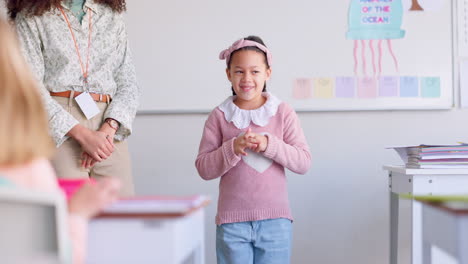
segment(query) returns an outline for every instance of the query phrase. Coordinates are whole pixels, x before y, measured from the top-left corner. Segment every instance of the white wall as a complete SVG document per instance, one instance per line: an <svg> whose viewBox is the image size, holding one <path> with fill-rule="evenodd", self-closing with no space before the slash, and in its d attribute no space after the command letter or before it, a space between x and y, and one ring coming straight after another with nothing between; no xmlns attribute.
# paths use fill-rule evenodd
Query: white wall
<svg viewBox="0 0 468 264"><path fill-rule="evenodd" d="M468 141L468 110L453 110L449 111L389 111L367 112L321 112L299 113L313 156L313 166L307 175L300 176L289 173L289 186L291 206L295 217L294 228L293 256L292 264L314 263L339 264L343 263L362 264L375 264L388 263L388 185L386 173L381 169L383 164L397 164L402 163L394 152L383 148L388 145L446 143L454 143L458 141ZM157 115L137 116L134 127L134 133L130 140L130 150L132 155L134 175L138 194L160 194L177 195L204 193L212 196L213 202L207 207L206 238L207 264L215 264L214 234L215 230L214 220L218 187L218 180L207 182L198 177L194 164L206 115L197 114ZM409 239L407 224L402 226L401 237ZM408 263L408 241L401 257ZM0 0L0 17L4 10ZM402 213L401 218L408 214Z"/></svg>
<svg viewBox="0 0 468 264"><path fill-rule="evenodd" d="M449 111L393 111L361 112L312 112L299 114L313 157L313 166L307 175L300 176L289 173L289 183L290 201L295 219L292 263L363 264L375 264L388 263L388 188L387 175L382 169L383 164L402 164L394 150L385 150L384 146L407 144L453 143L468 140L468 110L451 110ZM215 264L215 227L214 220L219 181L204 181L197 174L194 163L206 115L202 114L159 115L137 116L133 135L130 139L130 150L132 155L134 175L138 194L177 194L181 195L201 193L210 195L214 201L207 207L206 232L207 264ZM407 224L402 226L401 237L409 239ZM405 242L402 260L408 260L408 242ZM403 204L403 208L408 209L407 204ZM401 218L409 214L403 212Z"/></svg>

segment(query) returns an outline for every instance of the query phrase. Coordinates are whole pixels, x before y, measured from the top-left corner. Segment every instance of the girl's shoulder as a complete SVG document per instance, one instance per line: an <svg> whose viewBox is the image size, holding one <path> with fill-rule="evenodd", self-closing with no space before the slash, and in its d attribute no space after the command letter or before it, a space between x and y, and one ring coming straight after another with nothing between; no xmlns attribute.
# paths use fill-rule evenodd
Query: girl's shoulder
<svg viewBox="0 0 468 264"><path fill-rule="evenodd" d="M216 106L211 112L210 111L206 120L206 123L220 123L221 120L221 123L224 119L224 115L223 113L219 108L219 106Z"/></svg>
<svg viewBox="0 0 468 264"><path fill-rule="evenodd" d="M287 103L282 101L278 108L278 113L290 115L291 114L296 114L296 113L293 107Z"/></svg>
<svg viewBox="0 0 468 264"><path fill-rule="evenodd" d="M277 119L282 121L279 122L284 122L290 124L297 122L298 119L299 121L299 117L293 107L287 103L283 102L279 107L278 110Z"/></svg>

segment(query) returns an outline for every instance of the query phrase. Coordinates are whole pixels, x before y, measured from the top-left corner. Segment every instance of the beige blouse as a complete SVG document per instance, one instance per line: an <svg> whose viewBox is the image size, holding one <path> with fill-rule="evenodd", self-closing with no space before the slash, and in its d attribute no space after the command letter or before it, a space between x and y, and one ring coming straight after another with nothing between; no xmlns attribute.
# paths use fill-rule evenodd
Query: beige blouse
<svg viewBox="0 0 468 264"><path fill-rule="evenodd" d="M66 5L62 4L62 8L67 15L74 33L83 62L86 66L86 60L88 48L89 20L91 11L91 43L88 75L89 93L111 94L112 100L104 114L104 118L112 118L120 122L121 126L116 134L115 140L123 140L131 134L132 123L136 114L140 93L128 44L126 28L122 14L114 12L108 7L89 0L84 3L85 15L81 24ZM49 91L58 92L72 90L81 92L85 91L80 63L70 31L66 21L59 9L54 8L41 16L25 16L19 13L15 21L22 48L33 71L41 83L40 87L46 106L49 118L50 133L58 147L67 139L66 133L79 122L64 109L50 96Z"/></svg>

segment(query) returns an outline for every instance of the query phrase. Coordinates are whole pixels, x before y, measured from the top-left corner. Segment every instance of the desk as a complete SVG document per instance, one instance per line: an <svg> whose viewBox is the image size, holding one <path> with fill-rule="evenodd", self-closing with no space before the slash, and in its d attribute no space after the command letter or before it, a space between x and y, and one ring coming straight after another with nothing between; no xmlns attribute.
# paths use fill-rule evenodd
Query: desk
<svg viewBox="0 0 468 264"><path fill-rule="evenodd" d="M422 202L423 222L422 228L423 252L423 264L432 264L431 249L433 245L438 247L451 255L457 259L459 264L468 264L468 212L467 208L461 209L454 209L445 205L441 204L438 205L425 202Z"/></svg>
<svg viewBox="0 0 468 264"><path fill-rule="evenodd" d="M398 255L398 226L399 204L399 194L428 195L432 195L468 194L468 169L409 169L402 166L384 166L383 168L388 171L389 180L390 224L390 264L396 264ZM410 229L412 233L411 250L411 264L422 264L422 258L421 254L422 250L422 207L420 203L416 201L411 201L411 213L410 217L411 224Z"/></svg>
<svg viewBox="0 0 468 264"><path fill-rule="evenodd" d="M199 264L205 264L204 245L204 208L208 203L208 199L200 205L183 214L154 213L146 216L140 215L102 215L92 220L89 225L88 240L87 264L101 264L105 263L120 264L136 263L149 264L155 264L159 263L170 264L188 263Z"/></svg>

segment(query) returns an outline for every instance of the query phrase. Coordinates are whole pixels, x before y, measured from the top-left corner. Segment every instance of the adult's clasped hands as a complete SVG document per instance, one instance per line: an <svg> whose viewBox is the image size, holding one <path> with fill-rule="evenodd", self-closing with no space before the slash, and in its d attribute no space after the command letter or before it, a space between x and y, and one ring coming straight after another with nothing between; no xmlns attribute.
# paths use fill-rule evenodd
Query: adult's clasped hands
<svg viewBox="0 0 468 264"><path fill-rule="evenodd" d="M83 140L79 141L80 144L83 150L81 157L81 166L86 169L94 166L97 162L101 162L111 156L115 148L114 144L114 140L115 130L111 128L104 124L101 128L97 131L88 130L84 135Z"/></svg>

